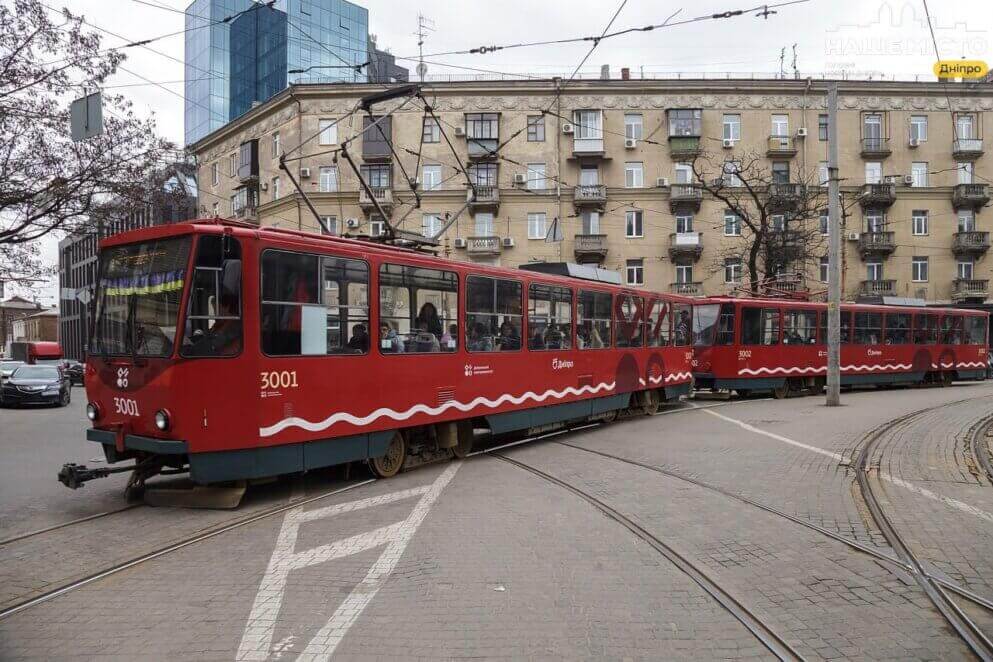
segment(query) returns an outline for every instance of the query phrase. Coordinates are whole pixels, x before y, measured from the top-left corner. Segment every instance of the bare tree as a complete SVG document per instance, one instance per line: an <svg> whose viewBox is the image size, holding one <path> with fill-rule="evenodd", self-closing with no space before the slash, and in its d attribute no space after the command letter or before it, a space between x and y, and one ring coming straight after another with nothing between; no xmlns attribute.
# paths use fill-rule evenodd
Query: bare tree
<svg viewBox="0 0 993 662"><path fill-rule="evenodd" d="M715 267L723 269L727 258L739 259L748 272L748 289L754 294L759 294L764 281L774 276L786 274L805 276L814 260L819 260L826 252L826 237L821 231L820 217L827 206L827 188L819 185L817 170L802 172L789 160L773 162L785 164L774 170L767 156L751 152L718 158L702 151L691 163L694 180L699 187L736 216L741 240L726 246L717 254Z"/></svg>
<svg viewBox="0 0 993 662"><path fill-rule="evenodd" d="M158 163L172 146L156 136L153 121L139 119L123 96L103 95L103 133L85 141L73 142L70 136L70 105L73 98L98 88L125 58L119 49L103 49L98 35L85 29L82 19L64 10L60 14L50 13L38 0L17 0L0 4L0 131L0 279L25 282L38 277L42 265L35 249L25 247L54 230L72 231L85 230L94 206L106 198L128 190Z"/></svg>

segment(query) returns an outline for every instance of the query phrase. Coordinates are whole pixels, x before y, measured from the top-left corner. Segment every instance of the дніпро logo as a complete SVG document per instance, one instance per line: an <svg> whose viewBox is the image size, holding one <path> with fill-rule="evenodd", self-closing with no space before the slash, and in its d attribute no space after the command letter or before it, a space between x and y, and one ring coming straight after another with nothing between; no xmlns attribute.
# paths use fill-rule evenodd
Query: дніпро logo
<svg viewBox="0 0 993 662"><path fill-rule="evenodd" d="M989 67L984 61L978 60L942 60L937 62L933 66L933 72L939 78L948 78L979 79L985 77L989 72Z"/></svg>

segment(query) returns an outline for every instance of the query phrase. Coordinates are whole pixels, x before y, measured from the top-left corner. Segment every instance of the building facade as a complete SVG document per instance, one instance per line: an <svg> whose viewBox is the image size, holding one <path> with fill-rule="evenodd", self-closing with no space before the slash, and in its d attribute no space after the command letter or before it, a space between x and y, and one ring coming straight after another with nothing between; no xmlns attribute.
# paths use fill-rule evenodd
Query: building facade
<svg viewBox="0 0 993 662"><path fill-rule="evenodd" d="M190 144L244 113L257 103L265 101L291 84L303 80L315 82L366 81L367 73L358 67L368 60L368 10L345 0L279 0L271 7L248 0L194 0L186 9L185 60L185 143Z"/></svg>
<svg viewBox="0 0 993 662"><path fill-rule="evenodd" d="M12 322L12 333L11 342L25 341L30 342L59 342L59 311L52 307L17 319Z"/></svg>
<svg viewBox="0 0 993 662"><path fill-rule="evenodd" d="M409 102L365 132L373 119L350 113L359 97L379 89L366 85L295 85L193 145L200 171L201 208L266 225L318 231L318 224L277 163L282 149L294 151L293 174L334 232L373 235L382 231L380 212L337 149L355 135L347 145L374 197L396 227L432 234L465 207L441 238L441 255L513 266L532 261L579 261L620 271L629 284L694 295L738 293L747 275L749 232L724 199L706 190L715 176L725 195L761 183L761 195L803 196L808 215L799 217L796 200L765 220L786 238L799 224L816 228L786 263L764 262L759 277L781 277L785 288L798 274L812 291L826 290L827 124L826 82L798 80L622 80L572 81L565 90L554 80L431 84L426 91L441 124L429 119L420 102ZM988 257L993 216L987 209L993 168L983 130L993 119L993 85L955 82L949 92L939 83L841 81L838 126L843 218L843 294L851 300L862 295L913 297L935 302L986 301L993 260ZM403 99L381 104L375 112L390 113ZM419 208L406 177L418 180ZM747 166L758 170L758 179L742 180Z"/></svg>
<svg viewBox="0 0 993 662"><path fill-rule="evenodd" d="M101 239L125 231L189 219L197 215L195 169L190 163L176 163L162 169L151 176L143 188L142 199L139 203L116 202L106 206L93 216L91 225L86 230L69 235L59 242L59 268L60 300L58 320L59 338L65 359L84 360L88 341L94 291L97 279L98 244Z"/></svg>
<svg viewBox="0 0 993 662"><path fill-rule="evenodd" d="M0 355L6 355L9 344L15 339L14 332L14 322L41 311L42 307L39 303L30 301L18 296L13 296L0 302Z"/></svg>

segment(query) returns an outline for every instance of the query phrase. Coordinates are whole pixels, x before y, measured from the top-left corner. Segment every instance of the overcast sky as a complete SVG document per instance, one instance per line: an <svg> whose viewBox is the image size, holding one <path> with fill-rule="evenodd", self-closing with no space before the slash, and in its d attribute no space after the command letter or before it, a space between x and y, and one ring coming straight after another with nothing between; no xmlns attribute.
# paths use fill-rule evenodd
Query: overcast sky
<svg viewBox="0 0 993 662"><path fill-rule="evenodd" d="M786 48L785 69L792 74L793 47L796 43L797 68L802 76L845 72L909 79L934 79L930 69L934 61L922 0L813 0L776 9L767 19L755 15L705 21L649 32L633 33L601 42L582 72L594 75L604 63L616 74L622 66L630 67L632 76L681 73L689 77L703 73L742 72L770 75L780 72L780 50ZM416 56L418 12L433 20L434 30L426 38L424 53L601 34L621 0L503 0L495 3L464 0L422 0L416 3L393 0L363 0L370 17L370 31L378 36L379 45L402 57ZM161 134L181 145L183 137L183 35L179 34L155 42L150 47L176 60L139 48L130 48L124 67L162 85L158 88L123 70L107 83L131 98L139 112L155 114ZM158 7L131 0L46 0L51 6L65 6L91 23L136 41L183 30L186 3L179 0L142 0ZM429 58L429 76L472 74L440 63L512 73L568 76L589 49L589 43L511 49L485 55L459 55ZM942 58L992 59L993 3L988 0L931 0L930 9ZM612 29L659 24L675 12L672 22L753 6L756 0L689 1L627 0ZM105 34L105 48L126 42ZM413 71L416 61L399 62Z"/></svg>

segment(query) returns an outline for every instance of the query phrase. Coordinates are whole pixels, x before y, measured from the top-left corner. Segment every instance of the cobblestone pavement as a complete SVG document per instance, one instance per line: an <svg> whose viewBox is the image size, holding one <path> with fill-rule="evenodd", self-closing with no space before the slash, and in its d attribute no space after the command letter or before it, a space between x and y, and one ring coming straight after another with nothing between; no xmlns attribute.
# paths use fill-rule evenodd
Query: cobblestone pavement
<svg viewBox="0 0 993 662"><path fill-rule="evenodd" d="M351 490L245 526L116 574L0 620L0 659L357 659L734 659L771 657L752 634L657 551L575 495L494 457L483 455L458 463L431 466ZM968 384L945 389L863 392L844 395L845 408L828 410L817 397L777 401L696 402L654 417L632 419L501 451L592 494L668 543L733 595L808 659L955 659L969 655L906 573L813 530L705 488L555 443L562 440L690 475L888 552L854 490L850 462L867 432L887 420L943 403L882 443L884 505L899 530L912 531L914 551L955 579L988 596L993 575L986 549L993 524L974 513L992 511L993 487L968 472L963 435L991 410L993 384ZM245 510L235 513L139 508L0 548L0 597L11 605L36 592L258 509L345 483L330 474L306 485L288 479L253 494Z"/></svg>

